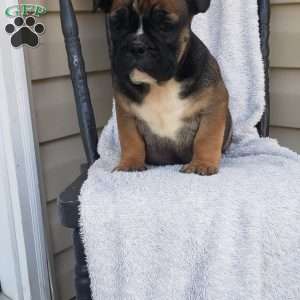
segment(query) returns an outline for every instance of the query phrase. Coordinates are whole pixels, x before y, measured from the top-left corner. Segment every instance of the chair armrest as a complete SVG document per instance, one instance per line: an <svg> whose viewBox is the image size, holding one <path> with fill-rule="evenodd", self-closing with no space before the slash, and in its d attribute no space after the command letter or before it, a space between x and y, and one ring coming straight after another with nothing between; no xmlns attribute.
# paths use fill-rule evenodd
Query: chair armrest
<svg viewBox="0 0 300 300"><path fill-rule="evenodd" d="M261 137L265 137L269 136L270 118L270 102L269 79L269 56L270 52L269 45L270 23L270 0L258 0L259 27L260 33L261 50L264 63L265 79L265 101L266 105L265 107L265 111L260 123L258 125L258 129Z"/></svg>
<svg viewBox="0 0 300 300"><path fill-rule="evenodd" d="M59 217L62 225L69 228L77 228L79 224L79 220L80 216L79 211L79 207L80 203L78 198L80 194L81 187L87 178L87 168L85 165L82 169L82 174L68 187L59 195L58 200Z"/></svg>

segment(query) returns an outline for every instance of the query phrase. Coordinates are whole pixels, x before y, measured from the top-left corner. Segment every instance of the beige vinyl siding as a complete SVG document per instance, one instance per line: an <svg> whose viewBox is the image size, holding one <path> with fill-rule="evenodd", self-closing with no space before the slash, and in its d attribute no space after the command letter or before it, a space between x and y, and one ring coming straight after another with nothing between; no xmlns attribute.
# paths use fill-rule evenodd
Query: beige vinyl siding
<svg viewBox="0 0 300 300"><path fill-rule="evenodd" d="M45 191L45 200L47 204L47 214L50 231L50 236L54 261L55 275L58 288L59 300L69 300L75 296L74 285L74 255L72 247L72 239L71 230L61 227L58 216L56 198L66 187L74 181L80 173L80 165L86 161L80 136L72 87L68 68L64 42L60 26L58 0L37 1L43 3L48 7L50 13L40 18L47 28L38 48L28 50L28 67L31 78L31 87L33 98L33 108L39 143L41 165ZM91 13L92 1L72 0L77 13L82 48L88 74L88 80L98 128L101 129L107 121L111 113L112 86L105 31L103 14L99 13L95 14Z"/></svg>
<svg viewBox="0 0 300 300"><path fill-rule="evenodd" d="M271 136L278 139L281 145L286 146L300 153L300 0L272 0L271 13L271 41L270 39L271 57L270 85L271 99Z"/></svg>

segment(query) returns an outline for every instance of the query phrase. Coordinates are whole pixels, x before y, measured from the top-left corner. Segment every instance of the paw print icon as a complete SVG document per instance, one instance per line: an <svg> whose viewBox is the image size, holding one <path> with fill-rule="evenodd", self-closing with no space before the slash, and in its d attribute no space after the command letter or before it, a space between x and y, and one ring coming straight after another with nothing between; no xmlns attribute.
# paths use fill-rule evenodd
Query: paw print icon
<svg viewBox="0 0 300 300"><path fill-rule="evenodd" d="M40 35L42 35L45 31L45 26L41 23L37 23L36 20L33 16L29 16L25 18L23 17L19 16L14 18L14 22L6 25L5 29L7 33L11 35L11 43L13 47L18 47L22 45L26 45L30 47L34 47L38 46L39 42Z"/></svg>

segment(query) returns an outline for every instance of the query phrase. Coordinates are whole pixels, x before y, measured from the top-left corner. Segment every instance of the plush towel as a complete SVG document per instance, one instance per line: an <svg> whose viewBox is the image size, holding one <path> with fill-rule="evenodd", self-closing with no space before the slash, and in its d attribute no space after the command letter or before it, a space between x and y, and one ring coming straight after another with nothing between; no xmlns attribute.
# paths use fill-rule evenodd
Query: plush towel
<svg viewBox="0 0 300 300"><path fill-rule="evenodd" d="M269 139L260 139L254 127L262 115L264 104L264 83L262 62L259 45L257 6L256 1L228 0L214 0L208 13L194 18L193 30L203 39L220 63L229 91L234 124L234 142L223 158L220 174L210 177L201 177L197 175L179 173L180 166L152 167L148 171L140 173L111 173L112 168L118 163L120 152L115 113L103 132L99 144L100 159L90 169L88 178L82 189L80 198L81 228L91 280L92 291L94 300L145 300L195 300L269 300L300 299L300 160L298 155L278 145L276 141Z"/></svg>

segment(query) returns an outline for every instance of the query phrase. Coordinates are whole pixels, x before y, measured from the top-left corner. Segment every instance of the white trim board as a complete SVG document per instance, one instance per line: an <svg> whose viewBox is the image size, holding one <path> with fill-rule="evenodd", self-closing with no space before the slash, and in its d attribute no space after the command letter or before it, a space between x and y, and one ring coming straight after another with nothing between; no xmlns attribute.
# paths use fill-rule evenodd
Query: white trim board
<svg viewBox="0 0 300 300"><path fill-rule="evenodd" d="M15 49L10 45L9 38L4 30L0 30L1 45L0 50L0 172L0 184L1 202L0 213L1 223L6 230L4 237L0 241L5 244L0 247L0 264L6 268L0 268L0 278L4 294L14 300L51 300L49 281L49 275L47 263L47 249L44 234L44 224L42 214L42 209L38 178L38 171L32 124L25 66L24 53L23 48ZM9 19L4 16L3 11L9 6L18 4L18 0L0 0L0 28L4 28Z"/></svg>

